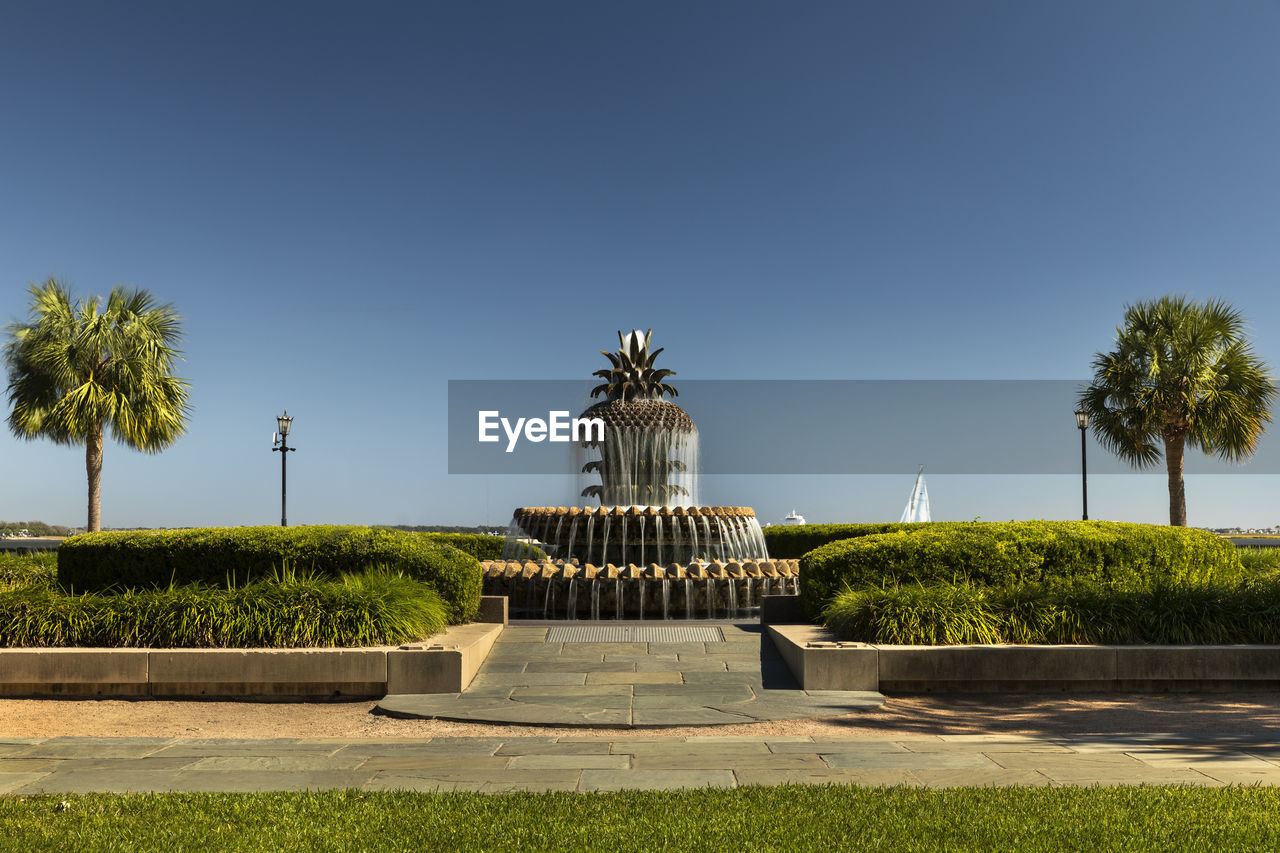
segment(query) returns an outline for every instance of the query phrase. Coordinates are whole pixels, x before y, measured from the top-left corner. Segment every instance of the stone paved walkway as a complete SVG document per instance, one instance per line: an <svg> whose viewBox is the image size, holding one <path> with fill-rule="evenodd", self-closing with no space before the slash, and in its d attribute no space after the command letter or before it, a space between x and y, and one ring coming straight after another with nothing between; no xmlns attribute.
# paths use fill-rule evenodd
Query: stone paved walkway
<svg viewBox="0 0 1280 853"><path fill-rule="evenodd" d="M180 791L276 791L353 788L365 790L590 791L816 783L923 786L1184 784L1202 786L1233 784L1280 784L1280 743L1232 738L1123 737L1046 738L989 735L894 738L817 739L805 737L728 738L438 738L426 740L378 739L203 740L112 738L0 739L0 794Z"/></svg>
<svg viewBox="0 0 1280 853"><path fill-rule="evenodd" d="M381 711L399 717L516 724L634 728L713 725L836 716L878 707L885 701L881 693L862 691L801 691L784 662L757 625L707 624L723 633L723 642L548 642L549 626L512 625L505 629L471 685L461 694L391 695L377 704Z"/></svg>

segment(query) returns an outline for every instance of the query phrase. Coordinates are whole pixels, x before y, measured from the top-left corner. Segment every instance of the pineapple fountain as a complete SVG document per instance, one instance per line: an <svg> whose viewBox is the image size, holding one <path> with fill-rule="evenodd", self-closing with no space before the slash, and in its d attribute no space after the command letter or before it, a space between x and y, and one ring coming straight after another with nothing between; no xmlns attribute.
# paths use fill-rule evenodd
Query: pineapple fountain
<svg viewBox="0 0 1280 853"><path fill-rule="evenodd" d="M651 332L619 333L620 350L603 353L612 365L593 374L605 380L590 395L606 398L588 408L580 417L601 419L605 426L603 438L595 436L580 447L583 475L594 480L581 493L600 504L582 507L524 507L514 510L502 560L485 562L485 593L507 595L512 613L528 618L609 619L684 618L744 618L758 612L760 595L797 593L797 561L771 561L755 513L750 507L699 506L697 482L698 432L689 414L663 396L677 397L679 392L663 380L675 372L652 367L662 348L650 351Z"/></svg>

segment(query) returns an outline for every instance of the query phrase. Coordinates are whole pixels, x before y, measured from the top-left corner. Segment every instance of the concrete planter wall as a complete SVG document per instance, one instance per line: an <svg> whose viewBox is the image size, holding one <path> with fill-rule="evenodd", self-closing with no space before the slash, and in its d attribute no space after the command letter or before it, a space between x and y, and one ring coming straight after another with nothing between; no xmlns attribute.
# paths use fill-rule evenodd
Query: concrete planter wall
<svg viewBox="0 0 1280 853"><path fill-rule="evenodd" d="M140 649L102 648L0 649L0 697L116 697L322 699L380 698L388 694L461 692L469 685L506 623L505 600L485 600L480 618L490 620L452 627L426 642L395 647L352 649Z"/></svg>
<svg viewBox="0 0 1280 853"><path fill-rule="evenodd" d="M1280 646L1262 645L1214 646L897 646L842 642L823 628L810 624L767 625L767 632L802 687L807 690L877 690L885 693L1041 691L1189 691L1277 689L1280 685Z"/></svg>

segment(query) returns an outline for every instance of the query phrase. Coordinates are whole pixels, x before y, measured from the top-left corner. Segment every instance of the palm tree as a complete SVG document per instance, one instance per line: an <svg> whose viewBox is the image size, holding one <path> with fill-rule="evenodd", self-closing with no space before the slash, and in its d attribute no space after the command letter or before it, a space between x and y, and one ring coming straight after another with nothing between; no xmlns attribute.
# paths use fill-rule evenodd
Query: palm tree
<svg viewBox="0 0 1280 853"><path fill-rule="evenodd" d="M1080 405L1088 411L1095 434L1102 445L1139 469L1155 467L1163 456L1167 470L1171 526L1185 526L1184 445L1235 463L1252 455L1270 417L1270 405L1277 393L1268 366L1255 356L1244 334L1245 321L1238 312L1220 300L1194 304L1183 297L1167 296L1127 307L1123 324L1117 331L1115 351L1094 356L1094 381L1081 392Z"/></svg>
<svg viewBox="0 0 1280 853"><path fill-rule="evenodd" d="M9 428L23 439L47 438L64 445L85 444L88 482L88 531L100 531L100 496L104 427L109 426L114 439L145 453L158 453L184 434L188 412L188 383L171 374L179 357L180 317L171 305L159 305L148 291L114 288L103 306L97 296L73 304L67 286L52 279L30 288L32 300L28 322L8 325L3 356L8 370Z"/></svg>

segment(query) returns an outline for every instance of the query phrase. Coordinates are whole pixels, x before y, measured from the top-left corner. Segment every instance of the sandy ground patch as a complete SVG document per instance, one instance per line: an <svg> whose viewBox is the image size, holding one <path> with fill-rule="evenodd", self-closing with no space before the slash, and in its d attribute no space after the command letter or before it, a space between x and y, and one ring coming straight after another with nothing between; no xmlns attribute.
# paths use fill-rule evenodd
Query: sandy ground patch
<svg viewBox="0 0 1280 853"><path fill-rule="evenodd" d="M1070 697L1030 694L978 695L941 695L892 697L877 711L824 720L783 721L714 727L627 730L512 726L396 719L372 713L374 702L314 703L270 703L209 701L0 699L0 737L91 736L95 737L262 738L295 737L380 738L564 736L638 737L809 735L823 737L903 737L915 735L1002 733L1034 735L1176 733L1280 734L1280 692L1188 695L1143 695L1089 694Z"/></svg>

